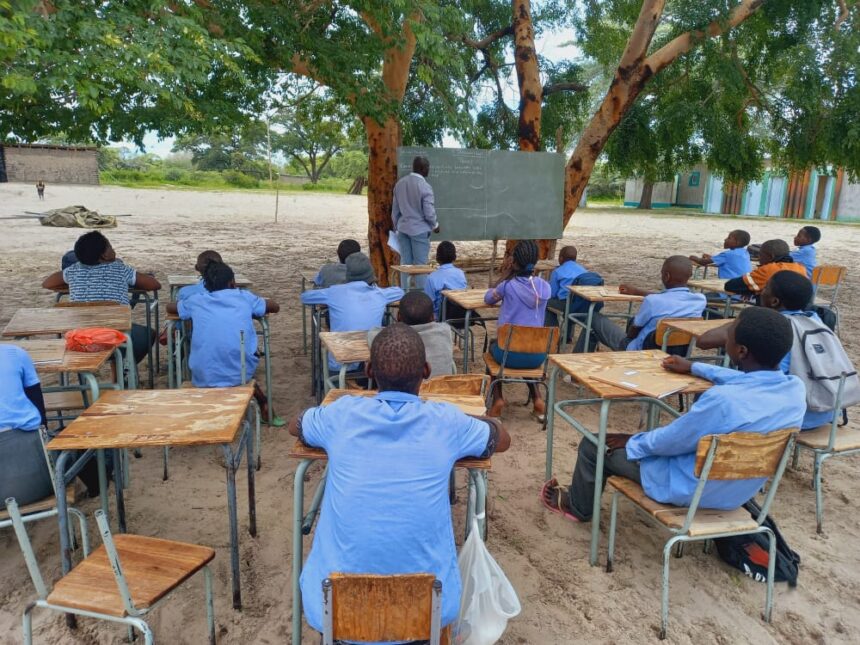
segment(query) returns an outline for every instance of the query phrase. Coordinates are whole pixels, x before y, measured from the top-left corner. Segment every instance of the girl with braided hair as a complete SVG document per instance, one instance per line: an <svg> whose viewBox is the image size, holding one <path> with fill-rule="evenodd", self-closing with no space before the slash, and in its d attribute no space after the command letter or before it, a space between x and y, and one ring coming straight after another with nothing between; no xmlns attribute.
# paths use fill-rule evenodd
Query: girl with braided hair
<svg viewBox="0 0 860 645"><path fill-rule="evenodd" d="M532 240L521 240L516 245L511 255L503 262L500 281L486 292L484 300L488 305L493 305L501 301L498 322L499 327L506 324L534 327L543 327L547 302L551 295L550 283L534 275L535 267L538 260L538 245ZM508 352L505 367L516 369L532 369L541 366L546 359L546 353L534 353ZM530 394L534 404L534 414L541 420L545 414L545 404L536 385L528 384ZM496 417L500 416L505 404L502 394L502 387L500 383L493 388L493 401L489 415ZM505 354L495 340L489 348L494 359L501 364Z"/></svg>

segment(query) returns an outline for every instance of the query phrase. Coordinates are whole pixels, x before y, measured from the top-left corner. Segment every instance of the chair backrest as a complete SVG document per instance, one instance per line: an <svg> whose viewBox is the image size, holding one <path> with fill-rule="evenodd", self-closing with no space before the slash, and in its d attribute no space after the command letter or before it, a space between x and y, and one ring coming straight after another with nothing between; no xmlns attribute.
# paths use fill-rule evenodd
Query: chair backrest
<svg viewBox="0 0 860 645"><path fill-rule="evenodd" d="M838 265L818 265L813 268L812 281L815 286L836 287L841 283L847 273L847 267Z"/></svg>
<svg viewBox="0 0 860 645"><path fill-rule="evenodd" d="M692 339L692 335L686 332L669 328L669 323L680 321L700 321L702 318L666 318L658 321L655 333L655 341L657 345L663 349L672 346L688 345Z"/></svg>
<svg viewBox="0 0 860 645"><path fill-rule="evenodd" d="M786 446L797 429L784 429L765 434L746 432L739 432L723 435L710 435L700 438L697 447L696 456L695 477L701 477L710 454L713 452L712 462L706 475L709 480L734 480L764 478L769 478L775 475L779 467L781 458L785 452Z"/></svg>
<svg viewBox="0 0 860 645"><path fill-rule="evenodd" d="M5 500L7 510L11 518L14 529L32 581L36 590L38 597L43 600L47 597L48 591L38 566L32 546L16 501L14 498L10 497Z"/></svg>
<svg viewBox="0 0 860 645"><path fill-rule="evenodd" d="M499 326L497 337L500 350L513 352L538 354L543 353L551 353L557 349L559 331L558 327L532 327L509 324Z"/></svg>
<svg viewBox="0 0 860 645"><path fill-rule="evenodd" d="M323 583L323 643L331 645L335 639L349 641L398 641L429 640L432 645L438 645L441 631L441 583L433 574L425 573L401 575L346 574L332 573Z"/></svg>
<svg viewBox="0 0 860 645"><path fill-rule="evenodd" d="M483 396L491 378L487 375L473 374L451 374L432 377L421 384L419 393L434 394L471 395L478 395Z"/></svg>

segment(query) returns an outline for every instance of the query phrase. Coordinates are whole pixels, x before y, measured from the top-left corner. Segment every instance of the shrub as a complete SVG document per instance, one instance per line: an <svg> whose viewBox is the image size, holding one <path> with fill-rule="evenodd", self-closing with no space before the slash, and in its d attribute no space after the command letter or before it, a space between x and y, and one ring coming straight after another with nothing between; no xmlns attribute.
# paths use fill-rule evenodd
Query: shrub
<svg viewBox="0 0 860 645"><path fill-rule="evenodd" d="M259 186L259 180L256 178L241 172L234 170L227 170L222 173L223 179L229 184L241 188L255 188Z"/></svg>
<svg viewBox="0 0 860 645"><path fill-rule="evenodd" d="M186 173L183 169L176 167L169 167L164 172L164 179L168 181L175 182L181 181L186 177Z"/></svg>

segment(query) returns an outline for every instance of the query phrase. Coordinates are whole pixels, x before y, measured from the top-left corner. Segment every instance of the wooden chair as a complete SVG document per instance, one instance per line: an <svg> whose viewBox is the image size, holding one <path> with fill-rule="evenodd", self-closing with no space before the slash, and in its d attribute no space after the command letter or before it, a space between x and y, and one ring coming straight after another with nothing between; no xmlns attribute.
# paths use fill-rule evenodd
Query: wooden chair
<svg viewBox="0 0 860 645"><path fill-rule="evenodd" d="M404 575L387 575L333 573L322 582L323 600L323 645L332 645L337 641L369 641L373 642L429 640L430 645L439 645L441 641L441 610L442 584L433 574L423 573Z"/></svg>
<svg viewBox="0 0 860 645"><path fill-rule="evenodd" d="M796 468L800 449L811 451L813 458L813 475L812 486L815 492L817 533L822 534L823 518L823 502L822 471L824 462L828 459L835 456L848 456L860 453L860 430L838 427L839 412L842 408L842 404L846 375L843 375L839 383L833 421L815 429L800 432L797 438L792 466Z"/></svg>
<svg viewBox="0 0 860 645"><path fill-rule="evenodd" d="M490 382L489 375L471 374L454 374L432 377L421 383L419 394L445 394L485 396Z"/></svg>
<svg viewBox="0 0 860 645"><path fill-rule="evenodd" d="M618 499L622 495L634 503L638 510L654 523L668 530L672 535L663 548L662 602L660 638L665 640L668 626L669 596L669 566L671 550L678 543L693 541L706 541L722 537L763 533L769 537L769 559L764 620L770 622L772 606L776 543L774 533L763 524L768 512L791 453L796 429L785 429L766 434L752 433L733 433L725 435L708 435L699 440L696 454L695 475L699 480L690 505L686 508L658 503L646 495L641 485L624 477L614 476L608 478L607 483L613 489L608 546L607 573L613 569ZM701 498L708 481L727 481L759 478L772 479L758 517L753 517L742 507L732 510L699 509Z"/></svg>
<svg viewBox="0 0 860 645"><path fill-rule="evenodd" d="M497 384L507 382L536 384L547 388L546 382L548 361L544 360L540 367L529 369L518 369L505 367L509 352L541 354L549 355L558 347L559 333L558 327L533 327L505 324L498 328L497 341L503 354L501 363L497 362L491 352L485 352L484 359L488 372L492 378L487 396L487 404L488 410L491 405L493 391Z"/></svg>
<svg viewBox="0 0 860 645"><path fill-rule="evenodd" d="M205 581L209 644L215 645L215 632L211 574L208 564L216 556L212 548L173 541L127 534L112 536L106 515L100 510L95 513L103 541L103 545L90 554L85 547L85 559L57 582L49 592L41 574L20 512L14 499L6 500L25 561L38 596L37 600L26 607L23 616L24 645L32 645L32 611L37 607L127 624L130 637L134 628L143 633L145 645L154 643L152 631L142 618L170 593L202 569Z"/></svg>
<svg viewBox="0 0 860 645"><path fill-rule="evenodd" d="M671 328L667 325L672 322L701 320L700 316L699 318L668 318L659 320L655 332L655 344L665 352L674 355L686 357L690 356L692 348L691 344L693 340L693 336L686 332Z"/></svg>
<svg viewBox="0 0 860 645"><path fill-rule="evenodd" d="M813 268L812 282L815 290L814 304L832 310L836 316L836 329L838 334L839 326L839 314L837 304L837 300L842 283L847 273L847 267L838 265L819 265Z"/></svg>

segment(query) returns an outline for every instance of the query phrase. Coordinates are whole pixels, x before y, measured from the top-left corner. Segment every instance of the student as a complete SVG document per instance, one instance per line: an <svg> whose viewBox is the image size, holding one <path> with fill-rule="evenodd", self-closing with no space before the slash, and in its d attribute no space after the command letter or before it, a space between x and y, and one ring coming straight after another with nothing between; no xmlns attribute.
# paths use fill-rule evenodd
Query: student
<svg viewBox="0 0 860 645"><path fill-rule="evenodd" d="M311 550L301 574L302 601L306 618L312 629L323 630L321 582L333 572L389 575L429 571L442 582L442 626L452 623L458 616L461 588L448 493L449 476L456 460L467 457L485 457L508 450L511 438L497 420L467 416L450 403L424 402L417 396L421 382L431 374L419 334L404 324L396 323L382 330L373 342L366 374L379 385L379 393L373 397L345 396L327 406L308 409L292 421L288 430L308 445L324 449L329 456L325 492Z"/></svg>
<svg viewBox="0 0 860 645"><path fill-rule="evenodd" d="M699 266L713 266L717 267L719 278L726 280L742 276L752 271L750 256L747 247L750 242L750 234L746 231L737 229L730 232L724 241L724 251L712 256L708 254L704 254L700 257L692 255L688 257L693 263Z"/></svg>
<svg viewBox="0 0 860 645"><path fill-rule="evenodd" d="M813 285L807 278L793 271L782 271L773 275L764 288L760 300L762 306L776 311L789 318L795 316L807 316L824 328L824 324L814 312L803 310L812 299ZM702 349L724 348L727 343L727 331L724 326L704 333L696 343ZM807 410L801 426L802 430L814 429L831 422L835 413L833 410L827 411ZM791 374L791 351L782 358L780 368L784 374ZM797 346L801 339L793 332L793 346Z"/></svg>
<svg viewBox="0 0 860 645"><path fill-rule="evenodd" d="M6 497L14 497L20 506L37 502L53 494L52 482L43 450L39 429L46 424L45 406L39 380L32 360L25 350L12 344L0 344L0 509L4 509Z"/></svg>
<svg viewBox="0 0 860 645"><path fill-rule="evenodd" d="M67 285L71 302L93 302L106 301L129 305L129 287L149 291L161 289L161 284L152 276L138 272L118 259L115 252L107 238L98 231L91 231L79 237L75 244L74 249L78 262L61 271L49 275L42 283L43 288L57 290ZM155 333L148 327L133 323L130 335L132 340L135 363L147 355L148 349L155 340Z"/></svg>
<svg viewBox="0 0 860 645"><path fill-rule="evenodd" d="M322 266L313 281L316 288L326 288L335 285L346 283L346 259L352 254L360 251L360 245L356 240L350 239L345 239L340 242L337 248L338 263L329 263Z"/></svg>
<svg viewBox="0 0 860 645"><path fill-rule="evenodd" d="M180 319L192 321L194 332L191 339L191 348L189 359L193 386L198 387L232 387L242 384L242 373L240 331L244 332L245 382L252 380L258 364L257 349L257 337L252 318L279 312L279 304L271 300L265 300L249 291L236 288L234 272L226 263L211 260L204 271L205 291L166 305L167 313L179 315ZM262 418L268 418L267 398L259 386L255 384L255 396L260 406Z"/></svg>
<svg viewBox="0 0 860 645"><path fill-rule="evenodd" d="M442 290L468 289L467 279L463 271L452 264L457 258L455 245L449 241L443 241L437 246L436 255L436 260L439 265L437 269L427 276L423 291L432 299L434 313L437 320L441 320ZM457 318L453 313L445 311L448 318Z"/></svg>
<svg viewBox="0 0 860 645"><path fill-rule="evenodd" d="M801 264L805 267L807 278L811 280L813 276L813 270L817 264L816 259L816 250L814 245L821 239L821 233L818 227L809 225L802 227L794 238L794 243L797 248L789 253L794 261Z"/></svg>
<svg viewBox="0 0 860 645"><path fill-rule="evenodd" d="M806 271L802 265L795 262L789 254L788 244L784 240L772 239L762 244L759 251L759 267L741 276L728 280L725 284L726 291L744 296L758 296L772 275L780 271L787 270L796 272L801 275L806 275Z"/></svg>
<svg viewBox="0 0 860 645"><path fill-rule="evenodd" d="M404 293L400 287L379 288L369 259L364 253L356 252L346 257L346 283L326 288L306 291L301 294L301 303L306 304L327 305L329 314L331 331L366 331L381 325L386 307L402 298ZM329 367L338 370L341 366L329 356ZM356 370L358 364L349 367Z"/></svg>
<svg viewBox="0 0 860 645"><path fill-rule="evenodd" d="M654 339L648 337L654 333L660 320L666 318L701 318L707 302L704 294L691 292L687 284L692 274L692 262L685 256L671 256L664 261L661 270L661 280L666 290L656 293L623 284L618 288L621 293L645 296L637 313L629 325L626 332L601 313L594 314L592 321L592 328L599 341L614 351L629 351L645 349L648 344L657 347ZM574 351L582 351L584 342L582 333Z"/></svg>
<svg viewBox="0 0 860 645"><path fill-rule="evenodd" d="M551 295L547 305L548 309L545 318L545 326L558 325L557 315L549 310L549 307L564 312L569 288L578 277L588 272L588 269L577 262L577 250L574 245L563 246L559 253L558 260L559 266L551 273L549 282L551 291Z"/></svg>
<svg viewBox="0 0 860 645"><path fill-rule="evenodd" d="M792 345L792 329L788 321L776 312L758 307L750 307L729 325L726 349L738 371L671 356L662 361L665 369L678 373L690 373L714 382L714 386L702 394L687 413L661 428L632 435L612 434L607 436L607 452L604 463L604 476L619 475L640 483L648 496L660 503L685 507L691 503L698 481L694 473L698 440L707 435L747 432L765 433L800 426L805 410L804 384L797 377L783 374L779 369L780 361ZM542 488L541 501L545 507L574 521L590 521L594 512L600 512L593 507L596 469L596 446L592 441L581 440L571 486L566 490L552 478ZM728 510L737 508L755 495L764 483L763 478L708 482L700 502L703 508Z"/></svg>
<svg viewBox="0 0 860 645"><path fill-rule="evenodd" d="M209 264L213 262L222 263L223 261L219 253L213 250L206 250L199 254L194 268L200 276L200 280L195 284L191 285L187 285L179 289L176 299L178 301L183 300L193 295L206 292L204 275Z"/></svg>
<svg viewBox="0 0 860 645"><path fill-rule="evenodd" d="M449 375L454 373L453 342L453 330L448 324L436 322L433 311L432 301L425 293L417 291L410 291L404 295L400 302L397 320L411 327L418 332L424 344L427 361L431 368L431 376ZM368 332L368 340L369 346L382 329L374 328Z"/></svg>
<svg viewBox="0 0 860 645"><path fill-rule="evenodd" d="M543 327L547 303L551 295L551 290L548 282L534 275L535 266L538 260L538 246L533 240L521 240L516 245L511 256L506 259L502 267L502 276L497 285L487 291L484 298L486 304L493 305L501 301L498 319L498 326L509 324L532 327ZM509 352L505 363L506 367L514 369L530 369L540 367L546 359L546 352L532 354ZM493 386L493 402L489 416L500 416L505 404L502 392L502 385ZM528 385L534 404L534 414L540 418L545 414L545 404L537 387L533 383ZM490 345L490 351L495 361L501 364L504 358L504 351L497 340Z"/></svg>

